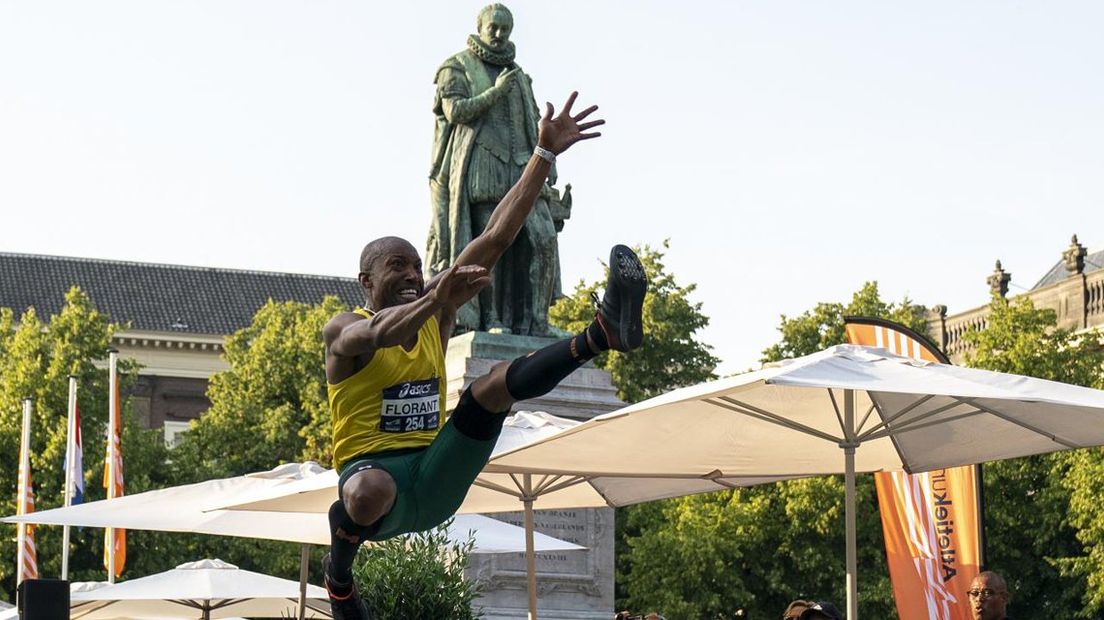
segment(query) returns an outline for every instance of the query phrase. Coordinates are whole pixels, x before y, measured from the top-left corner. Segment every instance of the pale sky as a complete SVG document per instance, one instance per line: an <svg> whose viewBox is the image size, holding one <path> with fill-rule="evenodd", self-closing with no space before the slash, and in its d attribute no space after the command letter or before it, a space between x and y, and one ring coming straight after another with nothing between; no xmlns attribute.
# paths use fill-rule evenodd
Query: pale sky
<svg viewBox="0 0 1104 620"><path fill-rule="evenodd" d="M576 208L559 240L567 290L580 278L595 279L612 243L672 243L667 262L681 283L693 282L712 324L701 336L723 360L723 373L757 366L761 350L776 341L780 314L796 314L823 300L844 300L866 280L877 279L885 297L948 306L952 314L987 302L985 279L998 257L1013 275L1013 292L1031 287L1059 257L1074 232L1091 251L1104 246L1104 2L800 2L761 0L676 6L668 2L513 2L518 63L533 77L536 97L559 105L573 88L608 120L601 139L578 145L560 157L560 184L573 183ZM331 0L83 1L0 0L0 251L352 276L362 243L380 235L397 233L423 248L430 215L427 180L432 131L432 79L439 63L463 47L482 2L373 3Z"/></svg>

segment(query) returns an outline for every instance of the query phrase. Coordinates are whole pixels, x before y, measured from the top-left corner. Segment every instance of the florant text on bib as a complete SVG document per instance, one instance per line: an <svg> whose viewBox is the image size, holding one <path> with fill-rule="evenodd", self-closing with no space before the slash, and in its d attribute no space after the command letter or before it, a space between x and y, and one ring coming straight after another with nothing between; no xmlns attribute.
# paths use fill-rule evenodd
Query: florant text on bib
<svg viewBox="0 0 1104 620"><path fill-rule="evenodd" d="M418 431L436 430L440 422L439 379L435 377L427 380L405 382L383 389L380 422L380 431L386 433L400 433Z"/></svg>

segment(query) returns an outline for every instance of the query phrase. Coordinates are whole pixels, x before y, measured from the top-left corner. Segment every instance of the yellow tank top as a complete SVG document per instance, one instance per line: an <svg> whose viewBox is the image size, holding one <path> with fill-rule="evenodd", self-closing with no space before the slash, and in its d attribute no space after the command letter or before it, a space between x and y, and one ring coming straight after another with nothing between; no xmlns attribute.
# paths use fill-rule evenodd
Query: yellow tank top
<svg viewBox="0 0 1104 620"><path fill-rule="evenodd" d="M408 352L400 345L377 350L369 363L355 374L336 384L327 384L328 399L333 419L334 466L338 471L351 458L363 454L403 448L421 447L430 444L445 421L446 379L444 357L437 317L432 317L420 327L415 348ZM354 312L370 319L373 314L367 310L358 307Z"/></svg>

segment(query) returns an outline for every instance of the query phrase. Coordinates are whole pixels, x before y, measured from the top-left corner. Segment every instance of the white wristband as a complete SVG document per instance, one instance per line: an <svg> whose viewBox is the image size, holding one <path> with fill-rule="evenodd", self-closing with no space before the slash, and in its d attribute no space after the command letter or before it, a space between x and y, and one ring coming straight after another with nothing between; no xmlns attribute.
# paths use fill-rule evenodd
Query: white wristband
<svg viewBox="0 0 1104 620"><path fill-rule="evenodd" d="M554 164L556 160L556 155L551 151L540 146L536 146L535 149L534 154L551 164Z"/></svg>

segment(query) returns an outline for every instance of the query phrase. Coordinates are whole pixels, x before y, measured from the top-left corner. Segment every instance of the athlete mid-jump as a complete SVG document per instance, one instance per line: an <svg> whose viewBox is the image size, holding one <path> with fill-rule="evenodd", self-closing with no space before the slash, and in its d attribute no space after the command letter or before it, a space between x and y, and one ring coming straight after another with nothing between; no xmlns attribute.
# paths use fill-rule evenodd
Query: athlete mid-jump
<svg viewBox="0 0 1104 620"><path fill-rule="evenodd" d="M598 106L590 107L572 116L573 92L558 117L549 103L539 124L538 145L518 181L497 206L484 230L464 248L452 266L425 283L419 254L407 240L387 236L368 243L361 254L359 280L366 294L365 307L333 317L324 329L328 394L334 425L334 467L340 471L339 498L330 508L331 550L322 562L335 620L361 620L371 617L353 583L351 568L359 545L366 540L379 540L434 527L453 515L489 458L507 413L515 402L545 394L576 369L605 349L628 351L642 344L641 310L647 283L641 263L629 248L619 245L611 250L607 288L592 323L582 333L493 368L465 389L449 419L445 422L445 352L457 309L490 282L489 272L515 238L534 205L554 159L578 141L600 136L586 131L605 122L601 120L584 121Z"/></svg>

